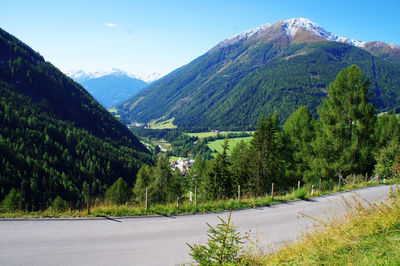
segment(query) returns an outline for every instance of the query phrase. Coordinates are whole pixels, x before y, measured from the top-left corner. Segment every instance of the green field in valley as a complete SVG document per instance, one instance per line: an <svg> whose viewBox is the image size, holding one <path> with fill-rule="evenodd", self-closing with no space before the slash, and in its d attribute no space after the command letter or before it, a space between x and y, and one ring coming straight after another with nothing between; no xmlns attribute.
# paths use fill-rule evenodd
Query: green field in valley
<svg viewBox="0 0 400 266"><path fill-rule="evenodd" d="M238 143L241 141L245 141L246 142L250 141L251 137L239 137L241 138L236 138L228 139L229 149L227 152L230 156L231 151L236 145ZM213 141L207 143L207 144L211 150L214 150L218 152L222 152L223 149L222 146L225 140L224 139L221 139Z"/></svg>
<svg viewBox="0 0 400 266"><path fill-rule="evenodd" d="M158 119L152 121L147 124L148 128L155 129L170 129L177 128L177 126L173 124L174 119L175 119L174 117L167 120L163 120L165 119L165 116Z"/></svg>
<svg viewBox="0 0 400 266"><path fill-rule="evenodd" d="M243 133L243 131L230 131L214 132L208 131L210 132L189 133L187 133L189 136L194 137L198 137L200 139L209 137L214 136L221 135L232 134ZM244 131L246 133L252 133L252 131Z"/></svg>

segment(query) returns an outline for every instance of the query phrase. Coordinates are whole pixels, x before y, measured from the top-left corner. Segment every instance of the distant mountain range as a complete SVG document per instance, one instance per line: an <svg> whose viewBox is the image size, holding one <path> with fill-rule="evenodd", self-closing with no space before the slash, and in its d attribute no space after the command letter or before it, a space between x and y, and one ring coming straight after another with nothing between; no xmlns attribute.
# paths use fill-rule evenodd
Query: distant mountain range
<svg viewBox="0 0 400 266"><path fill-rule="evenodd" d="M119 103L128 99L136 94L150 83L160 77L160 74L154 73L142 76L137 76L116 68L111 68L113 69L94 72L87 72L82 70L74 71L67 71L66 74L79 83L97 100L106 108L111 108Z"/></svg>
<svg viewBox="0 0 400 266"><path fill-rule="evenodd" d="M277 111L282 120L286 119L299 105L306 105L315 115L317 106L327 94L327 85L334 80L340 70L353 64L358 65L371 81L372 98L380 112L392 110L400 106L400 46L377 41L371 42L363 42L341 37L331 33L306 18L294 18L260 26L223 41L207 52L193 61L151 84L139 93L117 107L122 121L126 123L137 122L146 123L156 119L161 120L174 119L173 124L183 128L238 129L254 128L261 114L271 113Z"/></svg>

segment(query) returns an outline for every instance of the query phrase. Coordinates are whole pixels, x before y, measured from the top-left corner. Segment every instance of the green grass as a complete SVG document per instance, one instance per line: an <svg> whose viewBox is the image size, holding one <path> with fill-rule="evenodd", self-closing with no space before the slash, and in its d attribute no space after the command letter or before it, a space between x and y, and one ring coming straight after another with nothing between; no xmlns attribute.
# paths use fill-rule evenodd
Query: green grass
<svg viewBox="0 0 400 266"><path fill-rule="evenodd" d="M173 124L174 119L175 119L174 117L167 120L165 120L166 116L160 118L159 119L153 120L147 124L147 127L153 129L170 129L177 128L177 126Z"/></svg>
<svg viewBox="0 0 400 266"><path fill-rule="evenodd" d="M188 213L198 213L220 211L232 209L237 209L264 206L276 203L289 201L299 199L306 199L311 197L310 190L307 185L301 192L288 193L281 195L277 195L272 199L269 197L252 197L244 195L239 203L236 199L232 199L212 201L198 201L197 206L187 200L183 201L177 209L176 203L164 204L150 204L147 213L144 208L144 204L140 205L127 204L125 205L118 205L101 202L95 203L88 214L87 209L81 210L74 210L68 209L61 212L55 210L51 208L41 211L32 212L26 211L8 211L0 208L0 218L32 218L55 217L91 217L114 216L131 216L154 215L168 215ZM363 182L355 185L350 185L342 186L340 191L345 191L357 188L376 185L378 183L367 183ZM333 190L325 191L315 191L314 196L323 195L339 191L336 186ZM392 179L386 181L393 183L399 181ZM306 189L306 193L302 192Z"/></svg>
<svg viewBox="0 0 400 266"><path fill-rule="evenodd" d="M248 142L253 137L242 137L238 138L234 138L228 139L229 149L227 152L229 156L231 154L231 150L236 146L236 144L243 140L243 141ZM223 150L222 146L225 140L224 139L221 139L213 141L207 143L208 147L212 150L216 150L218 152L222 152Z"/></svg>
<svg viewBox="0 0 400 266"><path fill-rule="evenodd" d="M213 136L217 136L218 134L223 135L229 134L232 133L243 133L243 131L227 131L221 132L215 133L217 132L213 132L209 131L211 132L207 132L191 133L187 133L189 136L194 137L198 137L200 139L209 137ZM250 131L244 131L247 133L253 133Z"/></svg>
<svg viewBox="0 0 400 266"><path fill-rule="evenodd" d="M264 256L248 253L244 254L241 259L241 265L400 265L400 192L398 187L397 192L392 193L391 197L384 202L380 202L373 204L366 203L364 199L356 198L358 202L355 207L345 202L347 207L347 211L344 217L334 216L327 221L318 220L318 226L313 227L313 231L302 234L302 241L287 246L275 253Z"/></svg>
<svg viewBox="0 0 400 266"><path fill-rule="evenodd" d="M185 157L170 156L169 155L169 160L170 162L175 161L176 161L180 158L183 160L189 159Z"/></svg>

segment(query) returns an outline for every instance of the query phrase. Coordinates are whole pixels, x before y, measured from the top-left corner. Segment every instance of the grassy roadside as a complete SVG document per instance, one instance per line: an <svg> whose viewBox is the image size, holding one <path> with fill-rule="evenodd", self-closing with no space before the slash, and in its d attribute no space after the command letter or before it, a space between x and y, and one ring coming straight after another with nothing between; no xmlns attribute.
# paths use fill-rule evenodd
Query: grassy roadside
<svg viewBox="0 0 400 266"><path fill-rule="evenodd" d="M359 198L359 204L353 207L348 206L347 212L343 218L334 217L327 221L318 221L317 226L311 232L303 234L302 241L289 245L283 248L276 253L263 256L249 253L245 254L241 257L241 265L399 265L400 261L400 192L398 187L397 192L393 192L390 198L384 202L366 205Z"/></svg>
<svg viewBox="0 0 400 266"><path fill-rule="evenodd" d="M303 187L298 191L281 195L277 195L273 197L250 197L244 196L239 203L237 199L200 202L196 205L187 200L180 203L178 208L177 203L163 204L150 204L146 213L144 204L140 206L127 204L125 205L120 205L101 203L95 204L90 209L89 213L87 209L79 210L73 210L69 209L62 211L57 211L51 208L41 211L30 212L26 211L17 211L9 212L0 208L0 218L63 218L87 217L122 216L164 215L169 215L189 213L200 213L220 211L232 209L239 209L270 205L276 203L285 202L298 199L306 199L311 197L311 190L307 187ZM378 183L369 183L363 182L353 185L348 185L340 187L340 191L348 191L353 189L377 185ZM333 190L325 191L321 191L315 190L313 197L317 196L339 192L337 186ZM386 184L393 183L399 180L392 179L386 180Z"/></svg>

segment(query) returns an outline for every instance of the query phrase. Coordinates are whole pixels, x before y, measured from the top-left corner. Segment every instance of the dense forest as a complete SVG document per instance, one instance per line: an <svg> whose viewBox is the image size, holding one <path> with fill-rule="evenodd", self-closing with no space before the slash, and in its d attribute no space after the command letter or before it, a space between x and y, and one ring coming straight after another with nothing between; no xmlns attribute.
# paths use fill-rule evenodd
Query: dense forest
<svg viewBox="0 0 400 266"><path fill-rule="evenodd" d="M80 207L88 195L99 197L120 177L133 186L138 169L144 164L152 164L152 159L147 150L129 130L91 97L82 87L67 77L30 48L0 28L0 165L0 200L4 199L8 194L18 192L22 196L24 209L46 209L58 196L72 207Z"/></svg>

